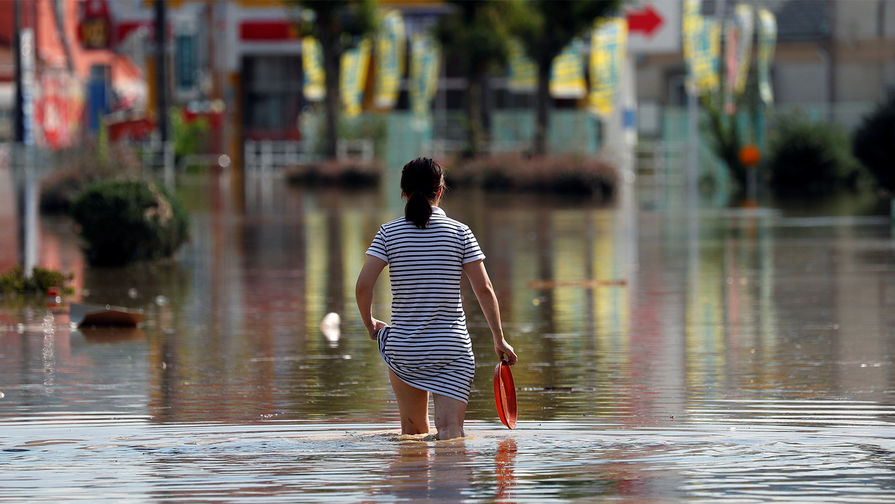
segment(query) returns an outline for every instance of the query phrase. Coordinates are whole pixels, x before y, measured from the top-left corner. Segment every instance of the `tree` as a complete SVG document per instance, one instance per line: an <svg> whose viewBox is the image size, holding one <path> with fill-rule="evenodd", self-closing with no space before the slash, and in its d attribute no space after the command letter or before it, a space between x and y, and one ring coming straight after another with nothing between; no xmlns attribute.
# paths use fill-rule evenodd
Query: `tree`
<svg viewBox="0 0 895 504"><path fill-rule="evenodd" d="M330 158L334 158L336 154L337 126L339 114L340 98L340 63L342 54L353 46L365 35L374 31L376 27L376 0L290 0L290 3L314 12L313 20L307 21L303 19L300 28L301 33L313 36L319 41L322 51L326 93L324 101L326 121L326 148L325 155Z"/></svg>
<svg viewBox="0 0 895 504"><path fill-rule="evenodd" d="M864 117L854 136L853 152L855 156L873 175L880 186L890 192L895 193L895 93L892 93L871 113Z"/></svg>
<svg viewBox="0 0 895 504"><path fill-rule="evenodd" d="M536 100L537 108L535 139L535 152L542 155L547 153L547 133L549 125L549 84L552 62L567 45L593 27L595 20L612 15L618 11L621 0L528 0L520 3L522 14L511 17L512 31L520 40L527 54L535 63L538 71Z"/></svg>
<svg viewBox="0 0 895 504"><path fill-rule="evenodd" d="M508 43L510 39L508 16L514 4L501 0L449 0L455 11L441 19L435 28L435 35L446 53L457 66L460 73L467 78L466 98L468 153L473 156L480 152L485 137L482 118L482 91L489 72L506 64L508 56Z"/></svg>

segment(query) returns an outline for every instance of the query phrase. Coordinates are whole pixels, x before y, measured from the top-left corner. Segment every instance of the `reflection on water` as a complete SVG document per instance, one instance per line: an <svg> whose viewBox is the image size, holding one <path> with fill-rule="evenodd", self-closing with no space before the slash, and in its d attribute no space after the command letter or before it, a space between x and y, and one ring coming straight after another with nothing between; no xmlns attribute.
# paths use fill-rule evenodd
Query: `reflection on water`
<svg viewBox="0 0 895 504"><path fill-rule="evenodd" d="M510 339L521 357L513 372L518 390L520 428L501 430L490 392L494 357L487 326L467 285L463 288L479 369L468 411L470 437L453 444L396 436L397 410L376 346L369 341L353 305L354 283L370 238L401 207L373 192L299 191L268 180L235 200L225 182L191 183L181 189L193 210L192 239L175 261L117 269L86 268L67 219L42 221L42 262L75 273L79 296L88 301L144 308L148 322L137 330L72 330L66 309L6 299L0 312L0 459L15 468L0 476L0 498L30 496L50 501L81 488L83 498L102 488L104 498L150 500L285 500L436 501L480 500L510 502L606 497L630 503L693 499L755 501L776 499L891 501L895 419L892 328L895 324L895 254L888 219L832 217L760 210L703 212L692 227L683 212L650 211L637 214L580 202L454 192L444 201L448 214L470 224L485 251ZM377 286L375 311L387 318L389 290L386 275ZM97 474L95 467L115 467L115 471Z"/></svg>

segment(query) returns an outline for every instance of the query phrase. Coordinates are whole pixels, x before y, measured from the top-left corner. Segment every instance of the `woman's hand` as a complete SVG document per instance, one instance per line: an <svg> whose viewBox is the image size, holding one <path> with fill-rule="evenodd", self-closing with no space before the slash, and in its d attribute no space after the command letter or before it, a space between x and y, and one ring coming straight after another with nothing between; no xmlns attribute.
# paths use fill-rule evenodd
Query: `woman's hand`
<svg viewBox="0 0 895 504"><path fill-rule="evenodd" d="M372 318L372 324L367 326L368 333L371 340L376 340L376 335L382 328L387 327L388 324L378 319Z"/></svg>
<svg viewBox="0 0 895 504"><path fill-rule="evenodd" d="M510 365L514 365L517 361L517 357L512 346L502 337L498 342L496 339L494 346L496 352L499 359L505 361Z"/></svg>

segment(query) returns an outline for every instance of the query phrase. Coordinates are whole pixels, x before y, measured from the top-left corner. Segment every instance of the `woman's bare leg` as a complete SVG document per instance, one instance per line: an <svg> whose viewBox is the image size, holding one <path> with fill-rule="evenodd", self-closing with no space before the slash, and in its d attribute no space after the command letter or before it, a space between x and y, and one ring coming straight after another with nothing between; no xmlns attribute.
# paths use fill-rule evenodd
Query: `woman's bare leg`
<svg viewBox="0 0 895 504"><path fill-rule="evenodd" d="M437 394L433 394L434 398L435 412L435 423L437 431L437 439L442 440L466 436L463 427L465 417L466 403L458 400Z"/></svg>
<svg viewBox="0 0 895 504"><path fill-rule="evenodd" d="M424 434L429 432L428 405L428 392L412 387L399 378L389 368L389 378L394 392L398 402L401 421L402 434Z"/></svg>

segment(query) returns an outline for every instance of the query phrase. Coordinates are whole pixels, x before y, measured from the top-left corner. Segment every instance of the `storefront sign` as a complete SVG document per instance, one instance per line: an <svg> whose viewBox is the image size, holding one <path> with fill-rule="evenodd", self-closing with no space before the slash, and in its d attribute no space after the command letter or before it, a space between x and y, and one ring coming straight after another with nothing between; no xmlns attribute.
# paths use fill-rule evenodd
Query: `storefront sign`
<svg viewBox="0 0 895 504"><path fill-rule="evenodd" d="M80 12L78 28L78 38L82 45L86 49L108 49L111 45L111 36L112 32L111 25L111 18L106 0L88 0L81 4L82 11Z"/></svg>

